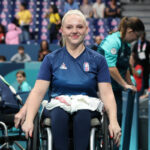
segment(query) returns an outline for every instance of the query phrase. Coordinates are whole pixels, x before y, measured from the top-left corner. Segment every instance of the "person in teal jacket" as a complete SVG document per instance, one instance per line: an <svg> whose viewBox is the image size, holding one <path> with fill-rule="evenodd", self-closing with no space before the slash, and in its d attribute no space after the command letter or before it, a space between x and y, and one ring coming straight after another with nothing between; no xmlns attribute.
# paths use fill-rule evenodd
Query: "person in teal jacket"
<svg viewBox="0 0 150 150"><path fill-rule="evenodd" d="M31 87L26 80L26 75L24 71L18 71L16 74L17 81L19 84L17 91L18 92L29 92L31 89Z"/></svg>
<svg viewBox="0 0 150 150"><path fill-rule="evenodd" d="M113 90L117 104L117 113L118 121L121 127L122 117L122 91L128 89L132 89L130 90L136 91L136 87L132 84L130 77L129 66L129 60L131 52L130 45L130 43L138 39L145 29L144 25L141 20L135 17L125 17L121 19L120 24L118 28L118 31L110 33L101 43L99 46L97 51L103 55L104 55L108 64L111 77Z"/></svg>

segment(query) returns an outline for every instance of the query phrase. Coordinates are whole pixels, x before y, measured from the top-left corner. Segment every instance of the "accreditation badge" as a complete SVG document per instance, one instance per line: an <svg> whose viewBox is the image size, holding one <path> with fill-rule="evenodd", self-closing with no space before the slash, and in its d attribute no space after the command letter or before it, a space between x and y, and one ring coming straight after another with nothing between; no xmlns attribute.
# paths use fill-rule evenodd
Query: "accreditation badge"
<svg viewBox="0 0 150 150"><path fill-rule="evenodd" d="M140 59L141 60L146 59L146 57L145 52L142 52L138 53L138 55Z"/></svg>

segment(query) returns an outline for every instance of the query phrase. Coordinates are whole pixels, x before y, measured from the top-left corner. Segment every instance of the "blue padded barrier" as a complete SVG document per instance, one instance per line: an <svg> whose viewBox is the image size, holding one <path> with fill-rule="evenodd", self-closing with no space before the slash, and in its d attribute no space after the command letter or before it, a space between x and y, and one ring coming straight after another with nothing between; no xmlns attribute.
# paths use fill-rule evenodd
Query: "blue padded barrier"
<svg viewBox="0 0 150 150"><path fill-rule="evenodd" d="M122 125L122 135L121 139L120 150L129 150L130 144L130 138L131 132L132 122L133 110L135 95L131 90L126 90L128 91L123 92L123 108L122 106L123 110Z"/></svg>

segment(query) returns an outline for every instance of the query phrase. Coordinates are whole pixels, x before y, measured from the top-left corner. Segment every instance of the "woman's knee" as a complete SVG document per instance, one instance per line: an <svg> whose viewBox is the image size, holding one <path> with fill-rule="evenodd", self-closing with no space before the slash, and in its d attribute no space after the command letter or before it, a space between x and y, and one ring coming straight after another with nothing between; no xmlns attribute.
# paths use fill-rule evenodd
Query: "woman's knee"
<svg viewBox="0 0 150 150"><path fill-rule="evenodd" d="M73 122L74 126L78 126L78 124L81 128L81 123L84 127L84 125L89 127L90 126L91 116L91 112L88 110L80 110L74 114L73 117Z"/></svg>
<svg viewBox="0 0 150 150"><path fill-rule="evenodd" d="M67 123L69 119L69 114L61 108L57 107L59 108L54 108L54 109L50 111L50 114L51 122L55 124L56 123L65 123L66 122Z"/></svg>

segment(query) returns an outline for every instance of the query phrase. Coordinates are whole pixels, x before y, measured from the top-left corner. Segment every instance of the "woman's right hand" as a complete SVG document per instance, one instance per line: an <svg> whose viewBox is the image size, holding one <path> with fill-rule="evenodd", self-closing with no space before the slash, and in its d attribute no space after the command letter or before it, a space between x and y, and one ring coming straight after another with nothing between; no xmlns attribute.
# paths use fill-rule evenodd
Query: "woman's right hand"
<svg viewBox="0 0 150 150"><path fill-rule="evenodd" d="M28 137L32 137L33 129L34 129L34 125L32 121L28 122L30 121L25 121L22 126L22 130L24 131L25 135L25 136L28 140Z"/></svg>
<svg viewBox="0 0 150 150"><path fill-rule="evenodd" d="M133 85L126 84L124 88L125 88L125 90L129 89L135 92L137 92L137 88Z"/></svg>
<svg viewBox="0 0 150 150"><path fill-rule="evenodd" d="M14 121L15 127L17 128L20 126L18 125L22 125L24 123L26 116L26 105L24 105L16 115L15 114Z"/></svg>

